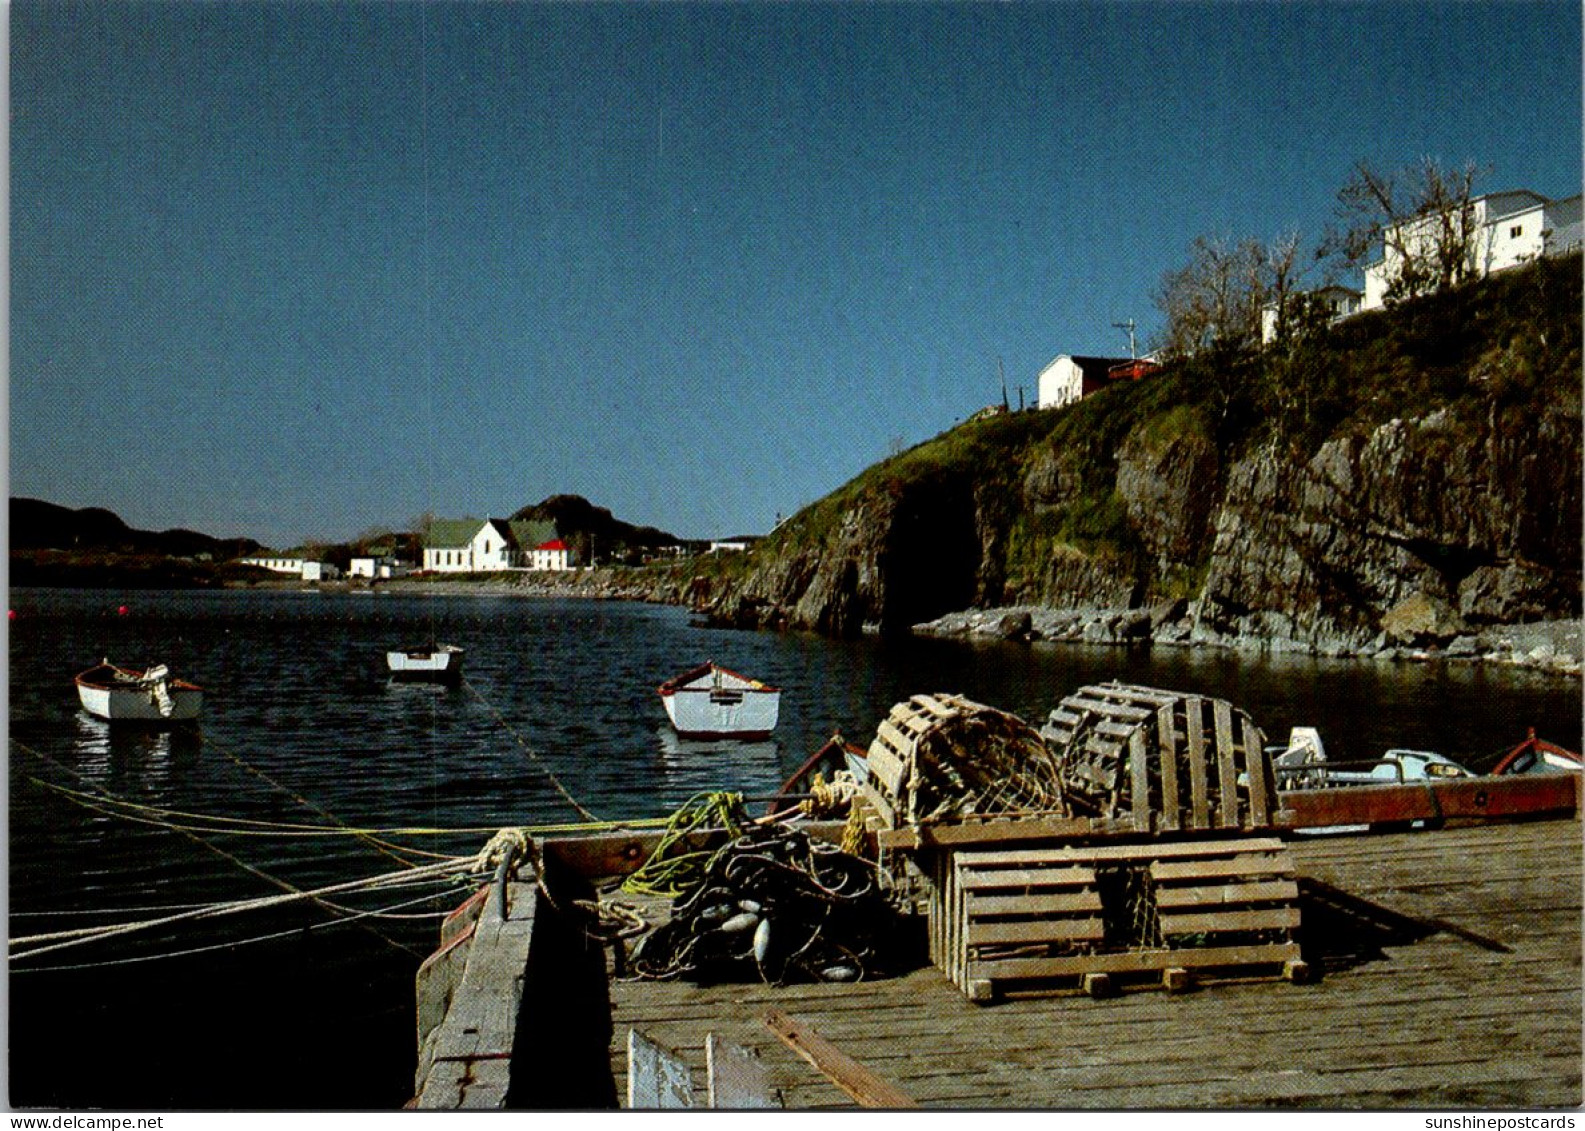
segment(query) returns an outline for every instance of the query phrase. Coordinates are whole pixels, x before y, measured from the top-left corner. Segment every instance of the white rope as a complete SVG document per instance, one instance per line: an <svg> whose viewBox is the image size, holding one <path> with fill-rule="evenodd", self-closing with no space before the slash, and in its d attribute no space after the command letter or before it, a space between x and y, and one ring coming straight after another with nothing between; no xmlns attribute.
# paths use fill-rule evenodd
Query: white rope
<svg viewBox="0 0 1585 1131"><path fill-rule="evenodd" d="M440 918L451 913L449 909L415 915L396 916L390 913L436 898L433 892L414 900L406 901L382 909L352 914L340 919L248 938L174 951L89 963L70 964L18 969L14 973L46 973L84 970L126 965L189 956L221 950L225 950L300 935L306 931L316 930L345 925L357 919L377 918L382 919L429 919Z"/></svg>
<svg viewBox="0 0 1585 1131"><path fill-rule="evenodd" d="M48 943L11 956L13 962L87 942L179 923L286 905L307 900L320 902L324 896L348 892L378 890L422 875L443 878L471 874L472 861L461 864L451 861L312 889L206 906L196 910L130 923L15 938L8 941L12 948Z"/></svg>

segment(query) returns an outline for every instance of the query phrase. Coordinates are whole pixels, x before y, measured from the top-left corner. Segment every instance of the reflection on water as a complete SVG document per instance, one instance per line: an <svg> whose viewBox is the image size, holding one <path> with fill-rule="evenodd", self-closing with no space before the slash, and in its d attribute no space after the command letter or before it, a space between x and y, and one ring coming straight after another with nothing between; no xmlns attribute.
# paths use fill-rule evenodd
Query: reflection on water
<svg viewBox="0 0 1585 1131"><path fill-rule="evenodd" d="M80 711L74 718L76 731L72 748L75 756L71 764L83 783L114 791L152 790L162 794L172 775L180 771L180 764L196 759L201 743L200 731L194 726L158 727L115 725Z"/></svg>
<svg viewBox="0 0 1585 1131"><path fill-rule="evenodd" d="M697 793L724 789L723 780L733 781L732 789L751 797L767 797L775 793L783 779L780 743L772 739L749 741L723 739L699 740L680 738L669 725L661 725L655 731L662 772L665 808L673 807Z"/></svg>

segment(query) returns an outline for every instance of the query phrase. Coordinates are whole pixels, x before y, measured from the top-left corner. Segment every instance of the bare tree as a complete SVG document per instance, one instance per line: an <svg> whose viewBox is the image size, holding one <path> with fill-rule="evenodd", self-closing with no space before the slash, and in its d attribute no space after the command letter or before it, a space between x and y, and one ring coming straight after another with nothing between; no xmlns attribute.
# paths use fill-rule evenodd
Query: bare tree
<svg viewBox="0 0 1585 1131"><path fill-rule="evenodd" d="M1252 350L1261 340L1263 310L1274 304L1281 335L1300 279L1298 234L1287 234L1268 244L1250 238L1235 243L1226 237L1198 237L1191 246L1189 264L1164 276L1154 299L1165 316L1165 325L1157 340L1160 351L1168 357L1208 355L1213 359L1225 359Z"/></svg>
<svg viewBox="0 0 1585 1131"><path fill-rule="evenodd" d="M1357 162L1349 179L1339 191L1336 223L1323 242L1322 252L1349 267L1367 266L1367 274L1379 270L1385 281L1384 301L1392 303L1454 287L1475 274L1478 227L1472 190L1481 173L1472 162L1452 169L1427 156L1412 166L1385 174L1364 161Z"/></svg>

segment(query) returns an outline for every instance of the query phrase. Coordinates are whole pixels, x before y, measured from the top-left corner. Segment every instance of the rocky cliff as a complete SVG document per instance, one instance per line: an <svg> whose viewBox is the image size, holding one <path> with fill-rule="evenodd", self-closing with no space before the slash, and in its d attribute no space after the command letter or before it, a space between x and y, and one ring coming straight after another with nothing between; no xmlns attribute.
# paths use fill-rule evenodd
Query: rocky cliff
<svg viewBox="0 0 1585 1131"><path fill-rule="evenodd" d="M1400 310L1357 317L1285 352L1237 360L1214 372L1192 361L1064 409L976 419L877 466L790 520L745 560L701 568L686 581L686 599L716 619L737 625L799 627L837 635L902 631L958 610L997 607L1106 611L1110 619L1097 638L1265 639L1323 650L1353 650L1375 643L1436 646L1492 626L1579 615L1581 581L1580 260L1544 263ZM1018 634L1017 620L997 630Z"/></svg>

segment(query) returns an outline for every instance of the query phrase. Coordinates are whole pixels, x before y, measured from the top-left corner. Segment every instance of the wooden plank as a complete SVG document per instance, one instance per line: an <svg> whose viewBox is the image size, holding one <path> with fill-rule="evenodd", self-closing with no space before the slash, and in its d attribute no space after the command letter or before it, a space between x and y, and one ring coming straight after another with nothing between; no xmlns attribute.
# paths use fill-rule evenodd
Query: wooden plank
<svg viewBox="0 0 1585 1131"><path fill-rule="evenodd" d="M1053 848L1031 848L1018 850L1018 860L1028 864L1082 864L1087 861L1125 859L1158 860L1279 852L1285 848L1285 841L1268 837L1189 841L1174 843L1156 843L1117 845L1076 845ZM961 850L954 855L962 866L979 867L1005 858L1003 852L981 852Z"/></svg>
<svg viewBox="0 0 1585 1131"><path fill-rule="evenodd" d="M901 797L907 777L907 764L903 759L878 737L870 746L867 757L870 777L876 779L892 796ZM890 729L889 724L882 721L881 726L882 730Z"/></svg>
<svg viewBox="0 0 1585 1131"><path fill-rule="evenodd" d="M1283 792L1277 823L1282 828L1321 828L1335 825L1378 824L1415 820L1492 819L1505 817L1578 814L1585 775L1569 773L1435 780L1406 785L1359 786Z"/></svg>
<svg viewBox="0 0 1585 1131"><path fill-rule="evenodd" d="M1131 787L1131 810L1135 828L1143 832L1150 832L1152 811L1150 801L1148 752L1143 728L1133 728L1129 738L1129 755Z"/></svg>
<svg viewBox="0 0 1585 1131"><path fill-rule="evenodd" d="M970 963L972 976L997 981L1013 978L1041 978L1072 977L1090 973L1124 973L1158 971L1173 967L1205 968L1280 964L1302 956L1296 942L1252 946L1167 949L1073 956L977 960Z"/></svg>
<svg viewBox="0 0 1585 1131"><path fill-rule="evenodd" d="M1232 876L1289 876L1294 872L1292 862L1277 856L1246 855L1228 859L1188 861L1163 861L1152 863L1150 869L1151 878L1160 882Z"/></svg>
<svg viewBox="0 0 1585 1131"><path fill-rule="evenodd" d="M1181 803L1179 793L1177 758L1177 746L1174 722L1175 710L1174 706L1162 706L1156 713L1158 749L1162 798L1161 827L1167 831L1176 831L1182 827Z"/></svg>
<svg viewBox="0 0 1585 1131"><path fill-rule="evenodd" d="M1106 685L1090 686L1082 690L1089 693L1130 703L1147 705L1150 713L1163 704L1176 701L1177 695L1158 689L1115 682Z"/></svg>
<svg viewBox="0 0 1585 1131"><path fill-rule="evenodd" d="M808 1025L771 1007L762 1014L762 1021L777 1037L863 1107L889 1109L918 1107L911 1097L843 1052Z"/></svg>
<svg viewBox="0 0 1585 1131"><path fill-rule="evenodd" d="M1103 920L1094 918L1084 919L1059 919L981 922L971 919L967 925L966 942L969 947L986 945L1086 941L1098 941L1104 938L1105 928Z"/></svg>
<svg viewBox="0 0 1585 1131"><path fill-rule="evenodd" d="M1155 890L1157 907L1163 911L1180 908L1213 906L1231 904L1297 900L1299 892L1297 881L1291 880L1269 880L1256 882L1175 888L1162 887Z"/></svg>
<svg viewBox="0 0 1585 1131"><path fill-rule="evenodd" d="M1185 700L1192 808L1189 826L1196 829L1208 829L1211 825L1208 800L1208 779L1203 728L1203 700L1197 697L1190 697Z"/></svg>
<svg viewBox="0 0 1585 1131"><path fill-rule="evenodd" d="M938 719L950 719L961 713L959 707L949 703L955 697L947 696L940 699L928 694L917 694L912 696L910 701L919 705ZM957 703L962 704L967 702L957 697Z"/></svg>
<svg viewBox="0 0 1585 1131"><path fill-rule="evenodd" d="M764 1066L755 1055L745 1048L725 1042L716 1033L710 1032L706 1040L707 1103L709 1108L739 1110L780 1108Z"/></svg>
<svg viewBox="0 0 1585 1131"><path fill-rule="evenodd" d="M1218 771L1219 815L1218 823L1221 828L1237 827L1239 823L1237 781L1234 759L1231 708L1225 700L1214 700L1213 705L1214 727Z"/></svg>
<svg viewBox="0 0 1585 1131"><path fill-rule="evenodd" d="M887 797L873 782L867 781L860 788L866 803L872 807L885 825L894 829L900 824L891 798Z"/></svg>
<svg viewBox="0 0 1585 1131"><path fill-rule="evenodd" d="M1107 831L1105 823L1079 818L1055 817L1024 817L1014 820L966 821L959 823L925 825L916 830L908 830L905 835L911 846L949 848L962 845L977 845L1081 836ZM896 847L895 842L889 837L885 844Z"/></svg>
<svg viewBox="0 0 1585 1131"><path fill-rule="evenodd" d="M973 892L1009 888L1050 887L1092 885L1095 881L1095 869L1079 866L1034 868L1017 866L1004 869L991 867L987 865L965 866L960 865L959 883L966 891ZM1015 863L1022 863L1022 856L1011 852Z"/></svg>
<svg viewBox="0 0 1585 1131"><path fill-rule="evenodd" d="M1294 929L1300 925L1300 910L1296 907L1277 907L1254 910L1220 911L1188 914L1160 914L1160 924L1163 935L1169 937L1193 934L1210 934L1219 932Z"/></svg>
<svg viewBox="0 0 1585 1131"><path fill-rule="evenodd" d="M1103 717L1132 719L1137 722L1148 720L1154 712L1153 709L1125 703L1111 702L1087 697L1081 692L1062 699L1062 707L1070 711L1083 711L1093 713Z"/></svg>
<svg viewBox="0 0 1585 1131"><path fill-rule="evenodd" d="M630 1028L628 1033L627 1108L635 1110L679 1109L692 1107L692 1081L689 1066L673 1051L653 1041L636 1029Z"/></svg>
<svg viewBox="0 0 1585 1131"><path fill-rule="evenodd" d="M889 719L882 719L877 728L877 738L899 759L905 757L915 744L915 738L904 733Z"/></svg>
<svg viewBox="0 0 1585 1131"><path fill-rule="evenodd" d="M491 1109L503 1107L528 954L536 918L538 891L531 879L508 883L505 914L499 899L488 898L479 912L463 971L443 1020L434 1030L431 1068L419 1089L414 1105L421 1109Z"/></svg>
<svg viewBox="0 0 1585 1131"><path fill-rule="evenodd" d="M1047 914L1102 910L1099 893L1091 891L1042 894L1002 895L976 895L970 892L966 896L966 908L970 918L988 915Z"/></svg>
<svg viewBox="0 0 1585 1131"><path fill-rule="evenodd" d="M1240 718L1240 728L1245 757L1246 775L1249 783L1250 819L1252 827L1263 828L1270 824L1266 771L1267 763L1263 748L1263 739L1258 729L1246 715Z"/></svg>

